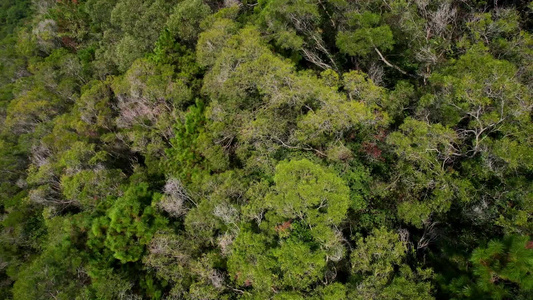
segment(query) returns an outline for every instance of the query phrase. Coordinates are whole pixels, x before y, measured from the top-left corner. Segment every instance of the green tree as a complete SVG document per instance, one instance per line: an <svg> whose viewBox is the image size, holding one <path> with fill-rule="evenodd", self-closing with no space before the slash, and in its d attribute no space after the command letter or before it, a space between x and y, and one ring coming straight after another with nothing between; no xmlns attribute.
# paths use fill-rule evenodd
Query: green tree
<svg viewBox="0 0 533 300"><path fill-rule="evenodd" d="M380 15L366 11L361 14L357 13L353 13L348 24L356 29L353 31L340 32L337 37L337 44L340 50L343 52L353 56L360 56L365 57L375 51L380 53L380 51L391 50L394 43L393 35L391 30L388 25L381 24L381 19Z"/></svg>
<svg viewBox="0 0 533 300"><path fill-rule="evenodd" d="M201 30L200 25L207 16L211 14L211 10L209 6L205 4L203 0L185 0L180 2L174 7L173 12L169 17L167 22L167 26L171 34L178 37L182 41L190 45L196 41Z"/></svg>
<svg viewBox="0 0 533 300"><path fill-rule="evenodd" d="M92 235L98 239L101 235L105 236L105 246L114 252L114 257L123 263L138 261L142 256L145 249L145 245L149 243L153 235L159 227L163 226L167 221L156 214L155 210L151 205L152 197L160 197L150 192L146 183L143 183L137 186L132 186L127 189L123 196L118 198L107 212L106 216L95 220L92 227Z"/></svg>
<svg viewBox="0 0 533 300"><path fill-rule="evenodd" d="M335 229L344 219L349 205L349 191L342 179L331 172L307 160L283 162L277 166L272 191L266 195L265 199L253 199L246 209L250 213L254 212L259 214L258 220L261 233L252 233L247 225L241 229L232 245L231 252L228 262L228 269L231 275L235 276L237 284L244 286L252 286L264 296L269 294L272 288L276 290L282 288L289 289L306 290L323 278L329 262L337 262L342 259L344 252L339 236ZM264 221L260 216L264 215Z"/></svg>
<svg viewBox="0 0 533 300"><path fill-rule="evenodd" d="M64 299L72 299L76 297L83 286L84 281L87 277L83 270L83 254L76 250L73 246L74 241L72 240L70 223L68 218L56 217L46 221L46 227L48 231L47 239L43 243L43 252L21 270L17 275L17 280L13 287L13 299L47 299L51 298Z"/></svg>
<svg viewBox="0 0 533 300"><path fill-rule="evenodd" d="M400 130L389 135L387 141L393 148L394 153L399 157L394 171L393 188L388 190L389 195L401 201L398 206L398 215L405 221L419 227L433 214L447 212L455 199L466 201L470 200L466 195L472 187L467 178L457 179L455 170L445 167L462 154L456 145L458 138L456 132L439 124L429 124L409 118L400 126Z"/></svg>
<svg viewBox="0 0 533 300"><path fill-rule="evenodd" d="M405 262L408 253L406 243L401 241L399 235L384 228L379 229L375 228L370 235L365 238L360 238L357 242L357 247L350 255L352 268L357 284L351 296L355 299L433 299L430 292L431 285L427 280L432 277L432 273L431 269L423 269L419 268L412 270Z"/></svg>
<svg viewBox="0 0 533 300"><path fill-rule="evenodd" d="M493 240L488 243L486 247L480 247L474 250L470 259L474 267L473 272L477 278L476 286L484 292L488 294L493 299L502 299L510 297L527 296L533 289L533 276L530 271L533 267L533 246L528 236L521 236L514 235L510 236L506 236L501 240ZM518 285L517 292L510 288L510 283Z"/></svg>
<svg viewBox="0 0 533 300"><path fill-rule="evenodd" d="M260 6L256 9L260 12L258 18L258 23L271 37L280 48L288 50L292 52L291 56L294 58L301 56L311 63L322 69L338 69L333 56L322 36L325 27L321 23L328 17L328 13L320 13L324 6L323 2L312 0L297 0L293 1L277 0L271 0L269 1L258 1Z"/></svg>

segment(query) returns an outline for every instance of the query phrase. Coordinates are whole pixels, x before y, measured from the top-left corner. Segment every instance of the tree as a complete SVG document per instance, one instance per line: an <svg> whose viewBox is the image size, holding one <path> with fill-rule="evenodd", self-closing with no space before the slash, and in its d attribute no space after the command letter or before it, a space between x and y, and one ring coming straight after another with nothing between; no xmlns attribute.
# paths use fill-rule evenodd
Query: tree
<svg viewBox="0 0 533 300"><path fill-rule="evenodd" d="M114 252L114 257L124 263L138 261L142 256L146 246L150 241L153 235L159 227L164 225L167 221L161 217L156 215L154 208L150 205L153 195L148 189L148 185L144 183L137 186L132 186L127 189L123 196L117 199L111 208L107 211L106 216L95 220L92 227L92 234L96 239L105 235L105 246Z"/></svg>
<svg viewBox="0 0 533 300"><path fill-rule="evenodd" d="M263 205L267 209L271 209L274 214L286 220L295 219L301 220L306 224L310 226L313 233L313 227L333 226L337 225L344 219L349 205L348 189L342 179L330 171L325 170L321 167L305 159L300 161L281 162L276 168L276 173L274 177L274 181L275 185L273 191L267 195Z"/></svg>
<svg viewBox="0 0 533 300"><path fill-rule="evenodd" d="M243 0L2 0L0 8L0 299L366 299L530 299L531 288L531 235L533 231L532 84L533 73L532 4L526 1L430 0Z"/></svg>
<svg viewBox="0 0 533 300"><path fill-rule="evenodd" d="M76 103L76 107L79 112L79 118L82 122L78 126L80 132L87 131L91 132L98 130L110 130L114 129L113 119L114 113L111 106L113 103L113 94L107 82L97 81L93 81L85 85L81 95Z"/></svg>
<svg viewBox="0 0 533 300"><path fill-rule="evenodd" d="M255 199L249 205L249 211L258 211L265 216L264 221L259 217L261 233L253 233L248 226L242 227L231 247L231 254L228 261L228 269L231 276L235 276L237 284L244 286L251 286L262 295L268 295L272 290L285 289L307 290L310 286L323 278L329 262L337 262L342 259L344 251L335 228L343 221L349 206L349 192L343 181L333 173L307 160L289 161L277 165L272 191L266 195L265 200Z"/></svg>
<svg viewBox="0 0 533 300"><path fill-rule="evenodd" d="M324 9L324 5L321 1L309 0L283 1L273 0L271 1L260 1L260 12L258 22L273 39L280 48L289 50L294 52L293 57L297 54L302 55L306 60L322 69L337 69L336 63L332 54L328 48L322 37L323 29L321 18L327 18L327 11L321 15L321 8Z"/></svg>
<svg viewBox="0 0 533 300"><path fill-rule="evenodd" d="M174 7L173 12L169 17L167 24L170 33L189 45L193 44L197 39L201 29L200 25L205 18L212 12L209 6L205 4L203 0L186 0L180 2Z"/></svg>
<svg viewBox="0 0 533 300"><path fill-rule="evenodd" d="M364 57L375 51L376 52L381 55L381 51L391 50L394 43L392 32L388 25L384 25L380 24L380 15L366 11L361 14L353 13L348 24L356 28L353 32L340 32L337 37L337 45L341 51L353 56L360 56Z"/></svg>
<svg viewBox="0 0 533 300"><path fill-rule="evenodd" d="M407 247L405 243L401 241L399 235L384 228L379 229L375 228L370 235L365 238L360 238L357 242L357 248L350 254L352 270L357 279L355 289L351 296L356 299L433 299L430 292L431 285L427 280L431 278L433 272L429 269L420 269L412 270L405 262L407 254Z"/></svg>
<svg viewBox="0 0 533 300"><path fill-rule="evenodd" d="M400 130L389 135L386 142L392 146L399 159L396 166L393 182L394 189L389 189L395 199L399 199L398 214L402 219L418 227L432 215L448 211L452 203L455 199L466 201L470 200L465 196L472 187L467 178L457 179L454 170L446 167L462 154L457 147L458 137L454 131L439 124L429 124L409 118L400 126Z"/></svg>
<svg viewBox="0 0 533 300"><path fill-rule="evenodd" d="M506 236L501 240L493 240L488 243L486 247L480 247L474 250L470 259L474 267L473 272L478 278L476 284L477 287L489 295L493 299L503 299L509 297L517 297L521 295L525 296L533 290L533 276L530 271L533 267L533 246L528 236L510 235L512 236ZM508 287L510 283L518 285L518 289L515 291Z"/></svg>
<svg viewBox="0 0 533 300"><path fill-rule="evenodd" d="M51 220L47 220L46 226L50 234L45 242L43 246L43 253L32 261L18 273L18 279L15 283L13 289L13 299L47 299L51 298L64 299L71 299L77 296L88 276L83 269L83 254L78 252L72 245L70 233L70 226L68 218L55 218Z"/></svg>
<svg viewBox="0 0 533 300"><path fill-rule="evenodd" d="M462 138L472 142L472 147L466 151L465 155L473 155L487 151L484 141L488 141L491 134L500 131L507 131L512 132L528 123L526 115L532 104L531 100L524 87L514 78L516 71L514 66L508 62L495 59L483 47L478 45L462 56L441 74L435 74L429 79L443 89L449 89L439 97L429 97L428 106L437 104L441 106L440 115L436 120L441 120L444 125L455 126L464 120L466 126L460 126L457 131ZM519 140L520 136L512 135Z"/></svg>
<svg viewBox="0 0 533 300"><path fill-rule="evenodd" d="M183 81L174 77L175 73L173 67L169 65L158 65L154 62L147 59L140 59L135 62L123 77L117 77L112 84L112 89L115 94L118 115L115 119L115 124L121 131L116 138L127 143L133 151L145 155L147 164L152 172L157 173L161 160L164 156L164 152L169 140L173 135L173 128L174 121L180 114L180 108L185 107L191 100L191 90Z"/></svg>

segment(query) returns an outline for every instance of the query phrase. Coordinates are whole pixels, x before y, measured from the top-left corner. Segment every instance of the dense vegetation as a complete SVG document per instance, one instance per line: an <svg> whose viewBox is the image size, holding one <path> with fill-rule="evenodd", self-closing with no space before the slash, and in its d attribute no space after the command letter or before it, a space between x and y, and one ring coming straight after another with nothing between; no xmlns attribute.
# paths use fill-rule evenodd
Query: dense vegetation
<svg viewBox="0 0 533 300"><path fill-rule="evenodd" d="M533 4L524 1L440 0L54 0L0 0L0 299L516 299L530 299L533 294L533 96Z"/></svg>

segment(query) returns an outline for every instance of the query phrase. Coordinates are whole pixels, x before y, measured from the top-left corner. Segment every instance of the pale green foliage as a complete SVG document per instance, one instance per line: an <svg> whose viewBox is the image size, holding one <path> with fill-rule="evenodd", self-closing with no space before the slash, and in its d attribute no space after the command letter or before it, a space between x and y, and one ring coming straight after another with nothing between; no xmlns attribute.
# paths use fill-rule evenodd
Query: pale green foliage
<svg viewBox="0 0 533 300"><path fill-rule="evenodd" d="M322 278L328 261L339 261L343 255L342 246L333 228L341 223L345 217L349 204L349 190L341 179L333 173L307 160L281 162L276 168L272 190L264 199L253 199L247 209L268 211L265 215L266 220L261 222L260 227L265 234L256 234L243 227L232 245L228 265L231 274L236 274L236 281L241 285L252 285L260 291L268 292L270 287L278 286L288 288L296 286L300 289L305 289Z"/></svg>
<svg viewBox="0 0 533 300"><path fill-rule="evenodd" d="M3 0L0 7L0 299L74 299L309 300L486 299L529 299L533 291L531 272L533 189L531 178L533 168L532 135L533 40L531 16L533 5L523 1L385 0Z"/></svg>
<svg viewBox="0 0 533 300"><path fill-rule="evenodd" d="M208 128L215 140L230 143L236 139L242 144L237 151L242 159L250 162L251 166L265 167L265 163L257 163L268 161L268 156L283 148L294 149L307 148L324 144L328 138L342 136L345 132L360 128L365 129L374 128L386 123L386 115L375 118L368 106L361 102L349 101L341 94L320 79L307 73L295 73L293 65L274 55L267 49L254 28L245 28L226 42L226 46L218 56L214 65L206 76L203 89L212 99L211 107L207 112L207 117L214 122ZM257 154L248 147L256 148ZM199 44L199 49L205 47ZM244 151L247 156L241 156Z"/></svg>
<svg viewBox="0 0 533 300"><path fill-rule="evenodd" d="M82 206L85 209L90 209L96 206L108 196L116 195L116 191L125 176L120 170L104 169L102 164L106 161L107 153L103 151L95 151L95 144L89 144L79 141L73 143L70 148L59 155L57 166L64 170L64 174L61 175L59 185L64 197L67 202Z"/></svg>
<svg viewBox="0 0 533 300"><path fill-rule="evenodd" d="M144 53L151 50L160 32L164 27L165 22L171 10L169 1L157 0L144 1L140 0L119 0L113 8L110 15L110 26L105 28L103 35L103 40L106 43L97 52L97 59L105 64L110 62L116 65L121 72L126 71L135 60L142 57Z"/></svg>
<svg viewBox="0 0 533 300"><path fill-rule="evenodd" d="M374 280L382 281L386 282L388 278L394 271L395 265L400 265L406 254L407 249L405 244L400 241L398 234L383 229L374 229L371 235L365 238L360 238L357 243L357 248L351 254L351 261L353 270L358 273L372 275Z"/></svg>
<svg viewBox="0 0 533 300"><path fill-rule="evenodd" d="M90 280L94 283L90 286L86 286L80 293L76 300L102 299L110 299L124 297L134 297L134 293L132 291L133 283L124 276L117 275L111 268L102 270L96 269L89 269Z"/></svg>
<svg viewBox="0 0 533 300"><path fill-rule="evenodd" d="M521 71L518 77L523 79L523 82L527 82L528 78L531 78L532 72L531 64L527 63L532 59L533 51L531 48L533 41L531 33L520 26L520 13L516 10L508 8L500 8L492 12L483 12L477 13L466 23L467 31L464 36L460 45L467 48L476 43L481 43L485 45L494 56L500 59L504 59L515 64Z"/></svg>
<svg viewBox="0 0 533 300"><path fill-rule="evenodd" d="M352 253L350 257L353 271L360 276L361 281L350 295L355 299L434 299L429 293L431 286L426 280L432 277L431 270L424 270L419 268L414 272L409 266L404 263L407 255L407 248L405 243L401 241L399 235L384 228L379 229L374 229L371 234L365 238L360 238L357 243L357 247Z"/></svg>
<svg viewBox="0 0 533 300"><path fill-rule="evenodd" d="M433 212L447 212L455 196L462 200L470 200L463 197L464 193L469 187L469 183L465 181L458 181L454 179L454 172L446 167L446 163L453 160L458 153L455 143L458 139L457 134L452 130L446 128L439 124L430 125L424 122L408 118L400 127L400 131L392 133L388 138L386 142L393 146L393 150L399 159L397 165L394 183L395 189L392 194L406 200L400 203L398 212L401 218L419 227ZM418 200L421 193L425 193L424 200Z"/></svg>
<svg viewBox="0 0 533 300"><path fill-rule="evenodd" d="M300 50L304 43L304 38L306 34L311 34L313 29L317 30L316 26L319 25L320 19L317 2L312 0L298 0L292 1L275 0L271 1L260 1L260 5L265 6L261 9L261 13L259 18L261 25L267 27L267 32L273 33L277 43L283 48L295 50Z"/></svg>
<svg viewBox="0 0 533 300"><path fill-rule="evenodd" d="M315 252L311 250L309 246L302 242L296 242L290 239L281 243L281 246L273 251L273 255L277 260L277 265L283 275L281 281L287 288L296 287L303 288L308 286L322 277L323 271L326 265L326 258L324 252Z"/></svg>
<svg viewBox="0 0 533 300"><path fill-rule="evenodd" d="M34 89L10 102L7 111L7 117L4 125L17 133L27 133L33 130L39 123L49 121L58 112L54 107L54 102L58 99L50 93L41 89Z"/></svg>
<svg viewBox="0 0 533 300"><path fill-rule="evenodd" d="M197 242L202 243L211 244L215 244L215 233L219 230L225 227L223 222L218 218L213 217L207 218L202 217L208 215L213 215L216 208L222 207L226 203L216 203L209 201L202 201L199 205L190 211L185 218L185 225L188 232L193 233L197 238ZM231 218L231 214L227 217ZM231 212L230 208L227 209Z"/></svg>
<svg viewBox="0 0 533 300"><path fill-rule="evenodd" d="M114 195L116 190L124 176L120 171L116 170L82 170L72 175L63 175L60 180L61 182L61 190L67 200L78 203L85 208L92 208L107 197Z"/></svg>
<svg viewBox="0 0 533 300"><path fill-rule="evenodd" d="M350 100L358 101L364 103L369 107L376 108L387 113L382 116L384 124L388 120L388 116L397 119L401 119L405 113L404 111L408 109L411 101L414 101L414 96L415 92L412 85L410 83L403 81L398 82L394 90L389 92L384 88L375 84L369 77L368 75L360 71L353 71L343 74L344 89ZM375 110L373 114L377 114Z"/></svg>
<svg viewBox="0 0 533 300"><path fill-rule="evenodd" d="M228 270L230 274L235 280L238 285L253 285L254 288L260 291L268 291L278 279L271 271L276 265L275 259L267 253L269 241L263 234L255 234L249 231L242 230L233 243L232 248L232 253L228 260Z"/></svg>
<svg viewBox="0 0 533 300"><path fill-rule="evenodd" d="M30 37L36 45L39 50L46 53L50 53L59 46L58 37L58 28L57 24L54 20L42 18L38 22L33 29Z"/></svg>
<svg viewBox="0 0 533 300"><path fill-rule="evenodd" d="M167 26L172 34L178 37L185 42L190 43L196 41L201 29L200 26L201 22L211 13L211 9L201 0L185 0L179 2L174 8L167 22Z"/></svg>
<svg viewBox="0 0 533 300"><path fill-rule="evenodd" d="M306 141L312 145L319 145L323 143L332 136L341 136L345 132L356 129L367 129L377 127L386 123L386 115L380 115L378 111L374 116L368 106L361 102L349 101L332 91L328 93L323 93L326 91L318 90L317 97L319 101L323 99L327 101L322 102L319 110L310 112L300 119L298 124L299 130L296 134L296 138L302 142ZM336 116L334 119L330 116Z"/></svg>
<svg viewBox="0 0 533 300"><path fill-rule="evenodd" d="M198 250L198 245L194 240L187 237L175 235L175 234L163 231L160 231L155 233L153 238L147 247L147 255L143 257L143 262L148 266L154 270L158 277L174 285L170 294L175 297L182 297L187 294L187 288L191 281L191 265L193 262L193 253Z"/></svg>
<svg viewBox="0 0 533 300"><path fill-rule="evenodd" d="M507 123L521 121L525 113L523 108L531 104L531 100L523 86L514 78L517 69L507 61L494 59L484 48L478 45L462 56L443 72L433 76L431 80L444 88L442 96L434 99L443 103L443 124L455 125L463 118L470 116L469 129L489 130L497 130L503 121Z"/></svg>
<svg viewBox="0 0 533 300"><path fill-rule="evenodd" d="M189 212L185 218L185 226L188 232L197 237L196 243L200 244L215 245L222 239L233 236L239 225L240 218L239 204L242 204L242 196L246 190L245 180L239 172L228 171L223 173L209 176L204 173L194 178L198 185L190 185L194 188L193 193L203 199L198 203L192 200L194 207ZM227 245L222 245L223 252L227 252ZM211 217L205 218L206 214Z"/></svg>
<svg viewBox="0 0 533 300"><path fill-rule="evenodd" d="M298 293L296 292L282 292L277 294L276 294L273 299L276 300L301 300L306 299Z"/></svg>
<svg viewBox="0 0 533 300"><path fill-rule="evenodd" d="M281 162L276 168L276 174L273 179L275 183L273 192L267 195L264 203L266 207L271 209L278 215L286 219L301 219L311 227L320 226L338 225L344 218L349 204L349 191L344 182L335 174L320 167L307 160L299 160L301 161Z"/></svg>
<svg viewBox="0 0 533 300"><path fill-rule="evenodd" d="M317 34L312 31L317 29L317 25L319 25L319 18L318 7L316 1L303 0L289 1L281 1L276 0L272 1L260 1L260 5L263 5L259 19L262 26L265 26L268 32L273 34L276 42L280 47L298 51L304 46L306 35L313 34Z"/></svg>
<svg viewBox="0 0 533 300"><path fill-rule="evenodd" d="M343 78L344 88L350 100L356 100L361 101L370 105L378 105L382 106L385 99L385 89L382 88L374 84L372 80L368 76L368 75L359 71L351 71L351 72L343 74Z"/></svg>
<svg viewBox="0 0 533 300"><path fill-rule="evenodd" d="M322 288L322 287L317 288L315 292L316 296L311 297L311 299L332 300L341 300L348 299L346 293L347 295L347 290L346 286L340 283L336 282L328 285Z"/></svg>
<svg viewBox="0 0 533 300"><path fill-rule="evenodd" d="M143 53L147 51L149 47L138 45L142 43L142 42L139 38L129 34L125 34L123 38L116 43L115 50L115 56L113 59L117 65L119 70L123 72L137 59L142 57Z"/></svg>
<svg viewBox="0 0 533 300"><path fill-rule="evenodd" d="M486 158L489 168L499 171L493 157L497 153L501 155L502 159L510 162L511 167L519 166L511 160L517 155L512 152L500 152L498 147L490 147L502 143L514 143L518 146L515 151L521 151L522 147L531 147L531 142L520 133L531 127L528 110L533 105L533 101L525 86L516 80L516 69L510 62L494 59L482 46L476 46L460 58L441 74L436 74L430 79L443 88L443 93L434 98L430 98L431 102L428 108L438 104L440 115L432 117L441 121L446 125L455 126L463 120L467 121L466 126L457 130L465 140L470 140L472 145L464 154L473 155L480 153ZM501 142L490 136L503 131L508 132L507 137ZM530 164L524 161L526 169L532 168Z"/></svg>
<svg viewBox="0 0 533 300"><path fill-rule="evenodd" d="M123 130L118 137L131 143L132 150L147 154L147 162L150 168L157 168L160 160L164 154L164 148L168 145L164 142L173 136L172 126L180 111L176 108L184 107L191 99L191 91L182 80L173 78L173 68L169 65L158 65L148 59L140 59L135 62L123 77L116 78L112 84L112 88L117 98L117 107L118 115L115 121L117 127Z"/></svg>
<svg viewBox="0 0 533 300"><path fill-rule="evenodd" d="M76 102L76 108L79 113L79 118L81 122L75 125L79 131L92 130L102 128L109 130L113 127L113 111L111 106L112 100L112 95L111 90L107 83L108 82L96 81L92 81L85 86L80 97Z"/></svg>
<svg viewBox="0 0 533 300"><path fill-rule="evenodd" d="M171 65L165 65L159 66L145 59L141 59L136 61L120 80L117 80L113 86L114 91L118 95L123 95L139 99L139 101L156 102L166 101L169 103L178 106L189 101L191 97L190 92L183 82L178 79L173 78L174 73Z"/></svg>
<svg viewBox="0 0 533 300"><path fill-rule="evenodd" d="M411 119L406 119L404 123L400 127L400 131L389 136L389 142L395 146L395 153L400 157L412 163L418 164L421 170L436 171L439 169L442 160L447 160L451 159L455 152L454 144L457 139L457 134L452 130L446 128L439 124L430 125L424 122Z"/></svg>
<svg viewBox="0 0 533 300"><path fill-rule="evenodd" d="M236 32L237 25L231 19L220 18L222 19L217 20L211 25L209 29L201 33L198 40L197 51L196 55L198 63L203 66L210 66L214 64L218 55L222 51L227 40L233 34Z"/></svg>
<svg viewBox="0 0 533 300"><path fill-rule="evenodd" d="M268 1L259 1L257 10L260 11L257 23L269 34L269 38L275 41L275 44L281 48L291 51L294 60L298 60L301 54L306 60L322 69L336 68L337 66L322 37L323 30L321 16L318 8L324 3L314 0L270 0Z"/></svg>
<svg viewBox="0 0 533 300"><path fill-rule="evenodd" d="M381 50L391 50L394 43L392 32L388 25L380 24L380 15L364 11L363 14L353 13L349 22L349 25L353 27L355 31L343 31L338 33L337 40L337 45L341 51L353 56L366 56L375 51L374 48Z"/></svg>

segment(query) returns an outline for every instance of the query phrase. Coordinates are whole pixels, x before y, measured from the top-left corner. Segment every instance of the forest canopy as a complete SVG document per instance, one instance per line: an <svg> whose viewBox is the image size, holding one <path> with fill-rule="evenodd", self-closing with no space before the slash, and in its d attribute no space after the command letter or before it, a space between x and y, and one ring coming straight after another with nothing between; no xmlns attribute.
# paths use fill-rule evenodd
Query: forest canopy
<svg viewBox="0 0 533 300"><path fill-rule="evenodd" d="M373 299L532 299L533 283L533 1L438 0L0 0L0 299L217 299L330 300Z"/></svg>

